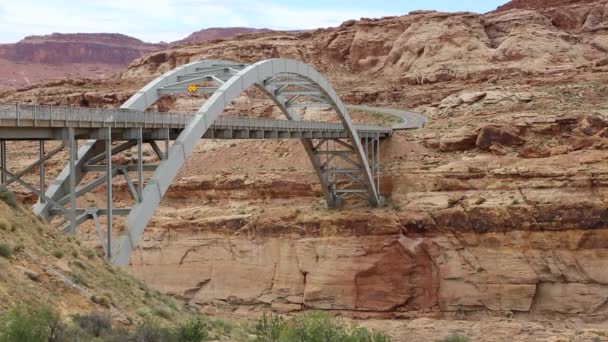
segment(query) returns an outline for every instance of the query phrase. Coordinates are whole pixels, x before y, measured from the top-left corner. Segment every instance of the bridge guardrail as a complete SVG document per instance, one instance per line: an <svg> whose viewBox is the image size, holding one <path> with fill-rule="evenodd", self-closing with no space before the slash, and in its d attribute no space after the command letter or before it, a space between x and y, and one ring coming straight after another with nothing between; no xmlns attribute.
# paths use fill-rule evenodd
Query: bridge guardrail
<svg viewBox="0 0 608 342"><path fill-rule="evenodd" d="M120 109L106 109L24 104L0 104L0 126L9 127L120 127L169 128L184 128L195 114L149 112ZM217 129L265 129L274 130L279 129L300 131L304 130L331 131L343 130L342 122L302 121L296 121L235 117L219 117L212 125ZM383 134L390 134L393 130L389 127L376 125L358 124L354 127L361 132L375 132Z"/></svg>

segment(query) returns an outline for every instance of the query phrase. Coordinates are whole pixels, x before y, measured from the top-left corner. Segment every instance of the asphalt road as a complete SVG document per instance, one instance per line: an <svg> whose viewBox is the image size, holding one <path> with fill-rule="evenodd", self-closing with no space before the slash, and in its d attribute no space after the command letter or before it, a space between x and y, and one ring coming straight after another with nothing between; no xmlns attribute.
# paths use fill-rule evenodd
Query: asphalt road
<svg viewBox="0 0 608 342"><path fill-rule="evenodd" d="M356 105L346 105L347 109L357 110L371 112L386 114L395 116L401 119L401 122L396 123L392 126L394 130L407 129L413 129L420 128L424 127L427 122L427 118L422 115L417 113L399 109L368 106Z"/></svg>

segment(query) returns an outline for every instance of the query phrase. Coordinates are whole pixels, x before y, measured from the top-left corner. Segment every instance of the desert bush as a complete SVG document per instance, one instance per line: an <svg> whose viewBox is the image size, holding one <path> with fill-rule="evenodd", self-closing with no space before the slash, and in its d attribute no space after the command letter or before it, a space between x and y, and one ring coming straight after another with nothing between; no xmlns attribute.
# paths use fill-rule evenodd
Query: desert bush
<svg viewBox="0 0 608 342"><path fill-rule="evenodd" d="M77 261L73 261L72 264L78 267L83 270L86 270L86 265L79 260L75 260Z"/></svg>
<svg viewBox="0 0 608 342"><path fill-rule="evenodd" d="M5 243L1 243L3 244L0 244L0 256L5 258L8 259L11 257L13 251L12 250L11 246Z"/></svg>
<svg viewBox="0 0 608 342"><path fill-rule="evenodd" d="M104 341L111 342L132 342L133 340L131 334L127 329L123 327L119 327L111 330L104 333L103 338ZM81 341L85 341L87 340L83 340Z"/></svg>
<svg viewBox="0 0 608 342"><path fill-rule="evenodd" d="M171 310L167 307L158 305L159 306L154 306L153 311L156 316L166 319L170 319L172 315L172 314Z"/></svg>
<svg viewBox="0 0 608 342"><path fill-rule="evenodd" d="M56 258L60 259L63 258L64 254L64 251L61 249L56 249L52 251L52 255Z"/></svg>
<svg viewBox="0 0 608 342"><path fill-rule="evenodd" d="M171 329L164 327L157 322L153 321L146 321L137 327L133 335L131 340L137 342L176 342L180 341L179 337L176 332Z"/></svg>
<svg viewBox="0 0 608 342"><path fill-rule="evenodd" d="M102 297L99 297L98 304L104 307L109 308L111 305L111 301L108 297L104 296L100 296Z"/></svg>
<svg viewBox="0 0 608 342"><path fill-rule="evenodd" d="M83 255L89 259L94 259L96 255L95 251L90 248L86 248L83 252Z"/></svg>
<svg viewBox="0 0 608 342"><path fill-rule="evenodd" d="M318 312L313 312L298 316L294 320L294 325L282 333L279 341L318 342L340 342L345 340L348 334L347 327L344 322L326 313Z"/></svg>
<svg viewBox="0 0 608 342"><path fill-rule="evenodd" d="M8 311L0 320L0 342L12 342L16 341L25 342L52 342L61 341L67 327L62 323L58 312L48 307L44 306L32 307L18 306Z"/></svg>
<svg viewBox="0 0 608 342"><path fill-rule="evenodd" d="M136 310L136 314L144 319L149 318L152 316L152 312L151 312L150 308L146 307L141 307L137 309Z"/></svg>
<svg viewBox="0 0 608 342"><path fill-rule="evenodd" d="M79 326L82 330L95 337L99 337L105 332L112 331L112 322L111 318L108 314L98 313L100 312L96 312L86 315L77 315L73 317L74 323Z"/></svg>
<svg viewBox="0 0 608 342"><path fill-rule="evenodd" d="M272 314L269 316L265 315L257 322L255 331L256 341L271 342L387 342L391 340L384 334L353 325L349 325L345 322L326 313L318 312L313 312L300 315L289 323L285 322L280 316Z"/></svg>
<svg viewBox="0 0 608 342"><path fill-rule="evenodd" d="M264 313L261 319L259 319L255 326L256 341L267 342L272 342L279 341L282 332L287 328L287 324L285 320L279 315L272 313L268 315Z"/></svg>
<svg viewBox="0 0 608 342"><path fill-rule="evenodd" d="M12 207L17 207L17 202L15 197L14 194L3 185L0 185L0 201L2 201Z"/></svg>
<svg viewBox="0 0 608 342"><path fill-rule="evenodd" d="M470 342L470 340L468 337L457 334L453 334L451 335L444 338L445 339L436 340L436 342Z"/></svg>
<svg viewBox="0 0 608 342"><path fill-rule="evenodd" d="M200 316L197 316L192 319L180 325L178 330L179 340L185 342L197 342L206 341L209 337L208 330L209 332L209 326L204 322Z"/></svg>
<svg viewBox="0 0 608 342"><path fill-rule="evenodd" d="M12 226L10 222L7 220L3 218L0 218L0 230L8 231L11 230Z"/></svg>

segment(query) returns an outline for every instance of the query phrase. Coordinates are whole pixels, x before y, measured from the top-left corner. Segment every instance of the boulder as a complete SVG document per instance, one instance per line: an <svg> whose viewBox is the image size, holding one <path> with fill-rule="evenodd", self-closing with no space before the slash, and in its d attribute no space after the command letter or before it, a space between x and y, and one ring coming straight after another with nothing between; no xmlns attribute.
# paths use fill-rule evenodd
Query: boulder
<svg viewBox="0 0 608 342"><path fill-rule="evenodd" d="M497 126L493 126L489 125L491 126L486 126L480 129L477 137L476 144L477 147L482 150L489 150L493 144L497 144L505 146L512 146L523 145L526 141L515 132L506 128Z"/></svg>
<svg viewBox="0 0 608 342"><path fill-rule="evenodd" d="M550 156L551 156L551 150L543 146L537 145L525 145L520 151L519 156L523 158L546 158Z"/></svg>

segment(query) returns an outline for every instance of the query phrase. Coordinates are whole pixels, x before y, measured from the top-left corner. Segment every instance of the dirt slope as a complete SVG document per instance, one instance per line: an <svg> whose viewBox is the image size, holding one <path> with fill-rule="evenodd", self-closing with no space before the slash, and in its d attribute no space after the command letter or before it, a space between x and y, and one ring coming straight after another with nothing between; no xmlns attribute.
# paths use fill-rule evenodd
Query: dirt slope
<svg viewBox="0 0 608 342"><path fill-rule="evenodd" d="M10 247L10 256L0 256L0 312L19 304L39 305L43 303L58 309L65 316L76 314L87 314L94 311L111 311L114 320L130 325L143 319L135 311L164 312L170 313L163 320L176 323L190 315L175 301L157 292L120 269L107 264L98 256L97 251L82 246L81 242L41 222L24 208L12 208L0 200L0 248Z"/></svg>

